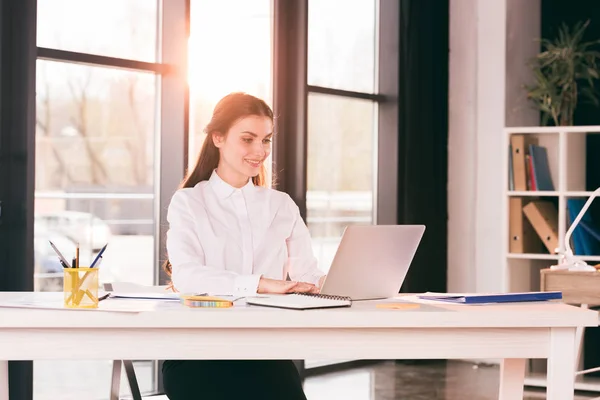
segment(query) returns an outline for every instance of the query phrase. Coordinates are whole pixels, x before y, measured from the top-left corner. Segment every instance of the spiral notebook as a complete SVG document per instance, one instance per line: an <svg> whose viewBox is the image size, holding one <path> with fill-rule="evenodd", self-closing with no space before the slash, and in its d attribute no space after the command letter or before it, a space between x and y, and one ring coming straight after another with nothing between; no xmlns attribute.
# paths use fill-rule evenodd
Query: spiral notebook
<svg viewBox="0 0 600 400"><path fill-rule="evenodd" d="M301 310L326 308L349 307L353 304L350 297L319 294L297 293L292 294L255 297L246 298L246 303L250 305L279 308Z"/></svg>

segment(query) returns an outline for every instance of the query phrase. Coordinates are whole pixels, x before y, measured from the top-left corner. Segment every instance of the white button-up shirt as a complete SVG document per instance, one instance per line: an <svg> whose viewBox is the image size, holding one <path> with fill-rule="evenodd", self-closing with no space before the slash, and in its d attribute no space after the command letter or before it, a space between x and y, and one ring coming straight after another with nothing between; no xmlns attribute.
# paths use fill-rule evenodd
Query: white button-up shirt
<svg viewBox="0 0 600 400"><path fill-rule="evenodd" d="M246 295L256 293L260 277L284 280L289 276L293 280L316 284L324 274L317 266L317 261L313 254L310 235L295 203L286 193L254 185L251 180L241 189L234 188L225 182L213 171L209 181L202 181L192 188L179 189L172 198L167 215L169 226L166 244L168 257L172 266L172 282L177 291L184 293L200 293Z"/></svg>

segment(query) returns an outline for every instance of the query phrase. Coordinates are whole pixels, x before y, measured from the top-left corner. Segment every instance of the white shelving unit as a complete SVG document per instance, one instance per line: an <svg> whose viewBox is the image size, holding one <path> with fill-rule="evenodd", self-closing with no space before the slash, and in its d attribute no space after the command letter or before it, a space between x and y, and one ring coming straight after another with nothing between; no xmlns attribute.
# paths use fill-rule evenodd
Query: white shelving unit
<svg viewBox="0 0 600 400"><path fill-rule="evenodd" d="M585 189L586 147L586 134L600 134L600 126L574 126L572 127L508 127L504 129L504 149L508 149L511 135L515 134L535 136L537 143L547 149L549 165L555 191L509 191L509 157L504 157L504 169L507 173L503 182L503 235L504 241L503 246L505 257L504 261L503 286L505 292L510 292L539 289L539 270L548 267L558 261L558 255L546 253L535 254L509 253L509 197L517 197L538 198L542 200L552 198L557 199L558 209L558 241L560 249L564 247L564 239L567 229L567 199L579 197L585 198L592 194ZM588 262L600 262L600 254L592 256L582 256Z"/></svg>
<svg viewBox="0 0 600 400"><path fill-rule="evenodd" d="M503 288L505 292L535 291L540 289L540 270L556 264L559 258L558 254L540 253L510 253L509 202L510 197L538 198L542 200L555 199L558 205L558 246L563 250L565 235L568 229L567 202L568 198L588 198L592 193L586 190L586 134L600 134L600 126L575 126L573 127L508 127L504 129L504 148L506 156L504 164L503 199L502 219L503 223L503 252L505 256L503 262ZM537 143L547 149L550 171L555 191L509 191L509 163L508 150L510 143L510 137L515 134L535 136ZM544 364L530 363L526 382L528 386L546 386L545 371L540 369ZM600 392L600 379L591 377L578 377L575 389ZM600 263L600 254L591 256L579 256L589 263Z"/></svg>

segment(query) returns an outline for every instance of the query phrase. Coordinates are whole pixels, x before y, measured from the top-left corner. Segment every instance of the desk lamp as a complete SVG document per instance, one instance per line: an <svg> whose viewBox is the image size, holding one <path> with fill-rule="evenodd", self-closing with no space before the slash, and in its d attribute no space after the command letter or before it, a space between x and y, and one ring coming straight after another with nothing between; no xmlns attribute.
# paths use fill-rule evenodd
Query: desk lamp
<svg viewBox="0 0 600 400"><path fill-rule="evenodd" d="M573 232L586 212L592 202L600 193L600 186L591 195L567 231L564 240L564 245L565 251L561 252L558 248L558 252L560 256L558 265L551 266L551 269L556 270L587 271L596 271L595 267L589 265L580 258L574 255L570 245L570 239Z"/></svg>

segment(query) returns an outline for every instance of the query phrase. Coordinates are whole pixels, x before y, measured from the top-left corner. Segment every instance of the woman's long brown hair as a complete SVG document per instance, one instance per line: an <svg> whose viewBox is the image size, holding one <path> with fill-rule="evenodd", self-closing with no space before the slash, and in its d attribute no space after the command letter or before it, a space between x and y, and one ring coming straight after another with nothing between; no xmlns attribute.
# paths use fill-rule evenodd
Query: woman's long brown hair
<svg viewBox="0 0 600 400"><path fill-rule="evenodd" d="M218 165L220 157L219 149L215 145L213 139L213 135L224 135L228 132L232 125L240 119L250 116L254 116L269 117L273 122L273 113L270 107L261 99L245 93L236 92L228 95L221 99L216 105L211 119L204 130L206 136L194 168L180 184L180 188L190 188L201 182L209 179L213 171ZM262 165L259 174L251 179L256 186L267 186L267 174L264 165ZM169 260L166 260L163 267L166 273L170 276L172 272L172 268Z"/></svg>

